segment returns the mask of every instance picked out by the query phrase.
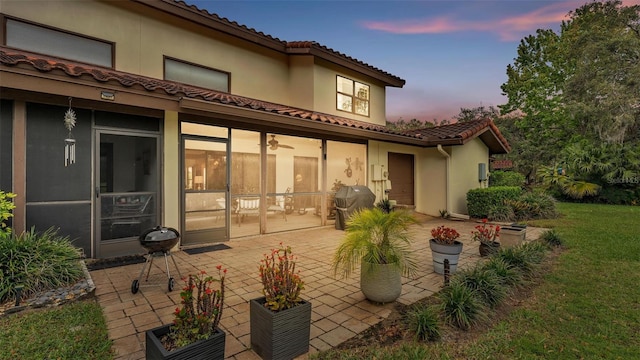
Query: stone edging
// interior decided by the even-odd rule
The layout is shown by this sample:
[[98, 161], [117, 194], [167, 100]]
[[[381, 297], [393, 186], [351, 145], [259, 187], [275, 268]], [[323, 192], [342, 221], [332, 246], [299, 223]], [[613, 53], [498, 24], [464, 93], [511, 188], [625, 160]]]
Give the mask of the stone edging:
[[71, 286], [63, 287], [39, 293], [28, 299], [22, 300], [23, 305], [16, 307], [14, 301], [0, 305], [0, 317], [21, 311], [29, 308], [54, 307], [69, 302], [75, 301], [94, 296], [96, 287], [87, 268], [86, 264], [84, 260], [80, 260], [80, 265], [85, 276]]

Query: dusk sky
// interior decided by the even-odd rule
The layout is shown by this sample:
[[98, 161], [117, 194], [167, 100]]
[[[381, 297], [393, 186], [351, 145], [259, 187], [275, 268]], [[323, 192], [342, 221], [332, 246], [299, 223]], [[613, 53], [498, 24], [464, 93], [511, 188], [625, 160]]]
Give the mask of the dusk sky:
[[[348, 55], [406, 80], [404, 88], [387, 88], [387, 119], [392, 121], [416, 118], [420, 120], [449, 119], [459, 113], [461, 107], [495, 106], [506, 103], [506, 98], [501, 94], [500, 85], [506, 81], [506, 67], [516, 58], [519, 41], [539, 28], [558, 30], [567, 13], [585, 4], [587, 0], [543, 1], [508, 0], [496, 1], [405, 1], [401, 0], [349, 1], [296, 0], [288, 1], [254, 0], [217, 1], [211, 0], [185, 0], [190, 4], [285, 41], [315, 41], [332, 49]], [[624, 5], [640, 4], [640, 0], [623, 0]]]

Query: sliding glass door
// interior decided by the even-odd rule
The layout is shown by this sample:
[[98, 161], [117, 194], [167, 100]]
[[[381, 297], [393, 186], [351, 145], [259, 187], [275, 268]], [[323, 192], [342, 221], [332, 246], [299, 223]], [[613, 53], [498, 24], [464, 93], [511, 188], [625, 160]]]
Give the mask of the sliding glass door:
[[183, 218], [184, 224], [182, 238], [182, 245], [187, 246], [224, 241], [228, 239], [228, 205], [229, 201], [228, 190], [228, 170], [227, 141], [222, 139], [205, 138], [185, 135], [183, 139]]

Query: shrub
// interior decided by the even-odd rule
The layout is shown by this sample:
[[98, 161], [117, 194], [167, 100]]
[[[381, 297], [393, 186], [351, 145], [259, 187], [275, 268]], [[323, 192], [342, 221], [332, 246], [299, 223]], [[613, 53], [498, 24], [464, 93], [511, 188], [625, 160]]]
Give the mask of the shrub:
[[521, 187], [500, 186], [496, 187], [473, 189], [467, 193], [467, 204], [469, 216], [475, 218], [484, 218], [488, 217], [491, 206], [503, 204], [505, 200], [509, 199], [514, 200], [518, 198], [522, 192]]
[[514, 221], [534, 219], [542, 219], [555, 218], [558, 216], [556, 208], [556, 202], [554, 198], [549, 195], [539, 192], [525, 192], [515, 200], [507, 199], [504, 203], [512, 208], [514, 215]]
[[542, 233], [539, 239], [543, 242], [544, 242], [550, 246], [559, 246], [563, 245], [563, 241], [555, 229], [551, 229], [546, 231]]
[[4, 191], [0, 191], [0, 234], [7, 234], [11, 232], [11, 228], [5, 223], [13, 216], [12, 210], [16, 207], [11, 199], [17, 195], [9, 192], [5, 193]]
[[478, 265], [474, 266], [474, 267], [462, 270], [456, 274], [453, 281], [461, 283], [474, 291], [481, 301], [491, 308], [493, 308], [500, 304], [507, 296], [507, 288], [502, 279], [496, 272], [489, 268]]
[[416, 305], [409, 314], [410, 326], [414, 330], [416, 338], [419, 340], [433, 341], [439, 339], [441, 335], [438, 320], [438, 314], [435, 308], [424, 305]]
[[505, 202], [501, 204], [496, 204], [489, 207], [487, 218], [493, 221], [506, 222], [514, 221], [516, 217], [512, 206], [506, 204]]
[[392, 211], [393, 209], [393, 205], [392, 205], [390, 200], [388, 199], [383, 199], [376, 203], [376, 207], [383, 211], [383, 212], [388, 213]]
[[51, 289], [70, 284], [80, 279], [83, 275], [82, 269], [78, 261], [81, 257], [81, 251], [72, 245], [68, 237], [57, 235], [57, 230], [52, 228], [42, 233], [38, 233], [32, 228], [29, 232], [25, 232], [19, 235], [11, 234], [0, 235], [0, 303], [15, 297], [15, 288], [18, 284], [23, 286], [22, 294], [25, 299], [39, 291]]
[[484, 312], [485, 308], [474, 290], [466, 286], [461, 282], [453, 282], [441, 291], [439, 295], [441, 310], [444, 315], [445, 321], [463, 330], [467, 330], [484, 318]]
[[495, 256], [501, 259], [508, 264], [518, 269], [523, 275], [527, 277], [531, 275], [535, 269], [537, 264], [541, 262], [544, 257], [546, 246], [540, 242], [534, 241], [533, 242], [525, 243], [517, 247], [505, 248], [501, 248]]
[[515, 186], [522, 187], [525, 183], [525, 176], [519, 172], [513, 171], [502, 171], [498, 170], [490, 173], [489, 182], [489, 187], [504, 186]]
[[498, 276], [503, 284], [510, 286], [516, 286], [522, 283], [523, 278], [521, 271], [514, 266], [508, 263], [503, 259], [499, 257], [493, 256], [488, 261], [483, 264], [484, 269], [492, 271]]

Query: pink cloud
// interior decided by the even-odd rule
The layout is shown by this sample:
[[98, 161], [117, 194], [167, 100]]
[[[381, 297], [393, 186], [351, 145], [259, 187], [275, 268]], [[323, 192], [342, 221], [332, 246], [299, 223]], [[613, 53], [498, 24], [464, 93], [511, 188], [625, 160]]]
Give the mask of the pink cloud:
[[[577, 8], [584, 4], [584, 0], [567, 0], [560, 2], [555, 2], [524, 14], [497, 19], [481, 20], [464, 20], [449, 16], [444, 16], [432, 18], [396, 21], [368, 21], [361, 23], [365, 28], [397, 34], [433, 34], [469, 31], [479, 31], [497, 34], [502, 41], [512, 41], [521, 39], [523, 34], [531, 33], [538, 29], [560, 24], [561, 20], [566, 20], [568, 12]], [[640, 0], [623, 0], [623, 6], [640, 5]]]

